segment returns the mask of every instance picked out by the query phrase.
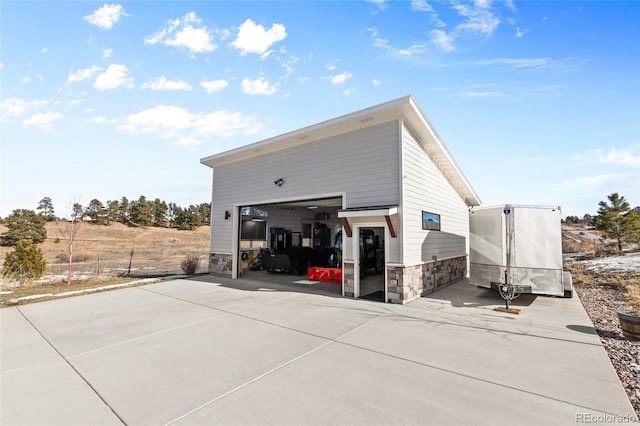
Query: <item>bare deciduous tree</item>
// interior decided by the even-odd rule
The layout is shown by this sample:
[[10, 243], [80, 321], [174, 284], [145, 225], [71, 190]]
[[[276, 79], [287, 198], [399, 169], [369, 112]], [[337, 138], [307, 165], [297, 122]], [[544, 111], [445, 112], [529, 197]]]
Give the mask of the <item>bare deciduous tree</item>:
[[56, 221], [56, 227], [59, 233], [65, 241], [66, 243], [68, 255], [67, 284], [71, 284], [72, 280], [72, 265], [73, 261], [74, 245], [79, 235], [79, 225], [83, 217], [83, 210], [81, 205], [77, 201], [72, 204], [70, 209], [69, 218]]

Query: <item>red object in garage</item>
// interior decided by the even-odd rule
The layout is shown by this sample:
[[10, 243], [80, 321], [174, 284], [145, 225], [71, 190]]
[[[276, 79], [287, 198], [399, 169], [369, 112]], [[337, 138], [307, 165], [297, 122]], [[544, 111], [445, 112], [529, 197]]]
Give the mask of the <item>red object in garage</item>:
[[342, 282], [342, 268], [330, 268], [310, 267], [308, 271], [308, 276], [310, 280], [319, 281], [324, 281], [340, 283]]

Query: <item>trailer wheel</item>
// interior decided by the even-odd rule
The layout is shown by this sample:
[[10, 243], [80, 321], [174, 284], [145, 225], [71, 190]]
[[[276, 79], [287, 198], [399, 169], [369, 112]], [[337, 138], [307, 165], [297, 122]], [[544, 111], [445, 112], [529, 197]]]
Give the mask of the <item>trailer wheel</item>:
[[572, 279], [571, 273], [567, 271], [563, 271], [562, 274], [563, 283], [564, 287], [564, 298], [572, 298], [573, 294], [573, 290]]

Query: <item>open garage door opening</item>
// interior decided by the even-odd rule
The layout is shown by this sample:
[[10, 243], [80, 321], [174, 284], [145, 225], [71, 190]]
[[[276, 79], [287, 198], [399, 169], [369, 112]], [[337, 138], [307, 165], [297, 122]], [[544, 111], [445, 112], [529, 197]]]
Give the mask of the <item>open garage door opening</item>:
[[273, 203], [252, 204], [239, 207], [237, 276], [251, 280], [290, 285], [342, 294], [342, 256], [341, 233], [342, 227], [337, 213], [343, 206], [342, 197], [330, 197]]

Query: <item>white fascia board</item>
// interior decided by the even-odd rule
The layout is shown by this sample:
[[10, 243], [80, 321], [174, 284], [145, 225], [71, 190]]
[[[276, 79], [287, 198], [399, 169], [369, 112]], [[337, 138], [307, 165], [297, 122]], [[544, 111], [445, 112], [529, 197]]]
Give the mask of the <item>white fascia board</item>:
[[358, 209], [342, 211], [338, 211], [338, 218], [368, 217], [383, 216], [390, 216], [398, 214], [398, 206], [393, 207], [377, 209]]

